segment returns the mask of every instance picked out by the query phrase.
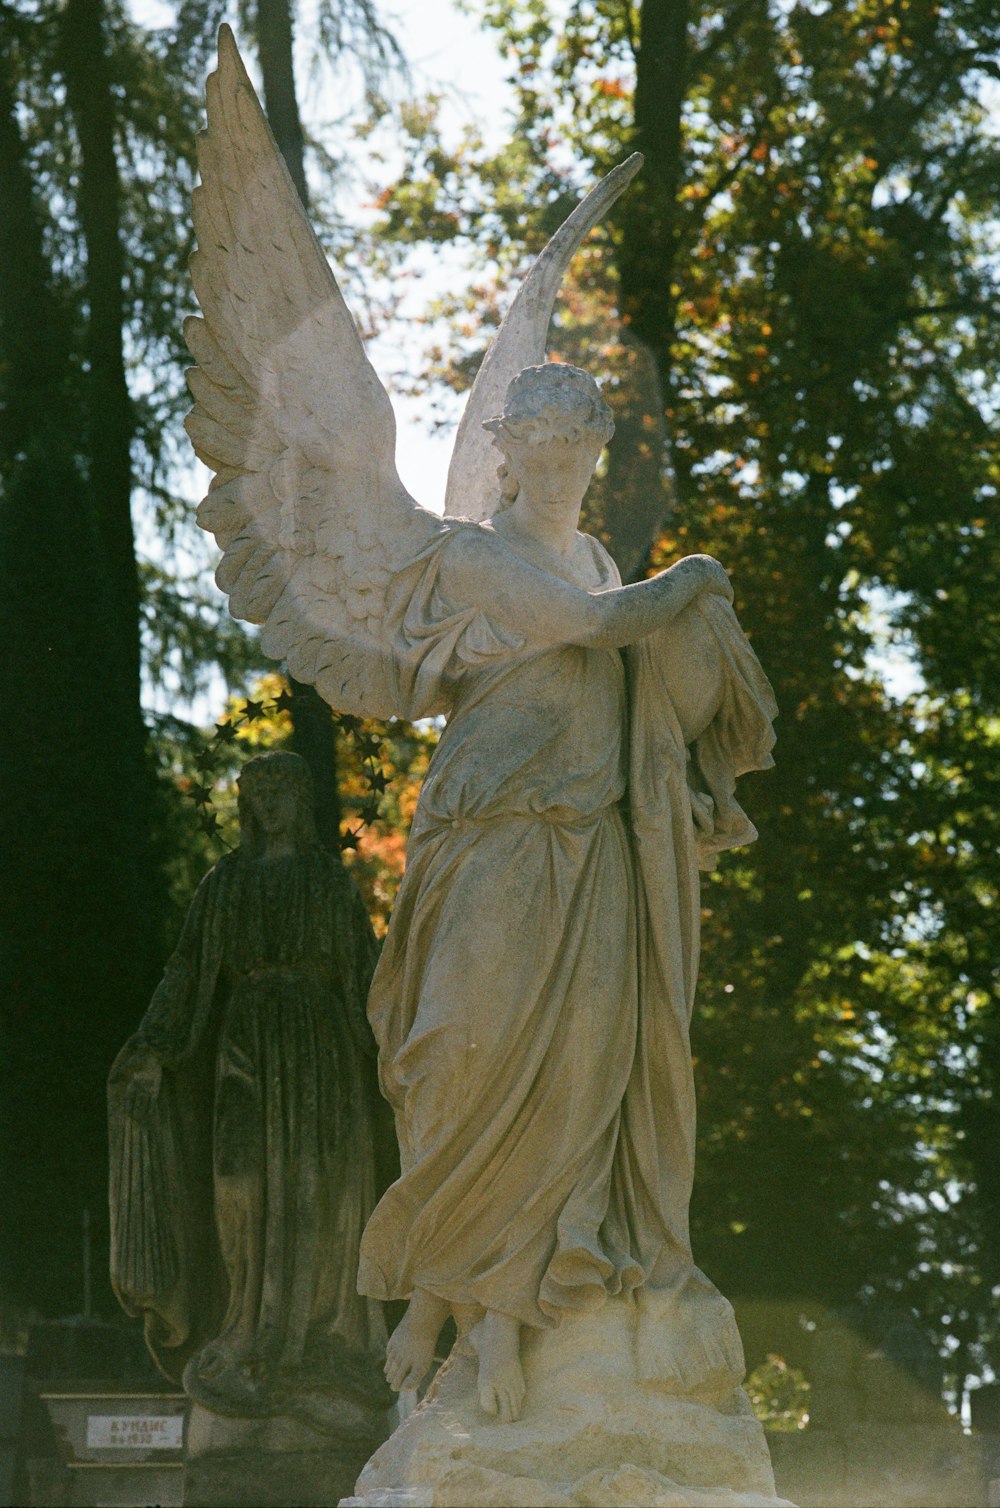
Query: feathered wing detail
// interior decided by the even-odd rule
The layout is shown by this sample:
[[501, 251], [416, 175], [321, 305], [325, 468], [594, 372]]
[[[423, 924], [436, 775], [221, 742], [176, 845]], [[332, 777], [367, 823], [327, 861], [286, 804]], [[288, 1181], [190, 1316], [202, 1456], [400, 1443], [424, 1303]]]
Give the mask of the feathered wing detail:
[[196, 364], [188, 379], [195, 403], [186, 425], [197, 454], [216, 474], [198, 512], [198, 523], [214, 534], [224, 553], [216, 575], [233, 615], [264, 626], [262, 647], [341, 710], [375, 716], [399, 713], [398, 675], [384, 617], [393, 576], [445, 528], [440, 519], [413, 502], [395, 468], [395, 423], [389, 399], [365, 353], [360, 337], [278, 150], [228, 26], [220, 29], [218, 69], [207, 83], [207, 129], [197, 143], [201, 183], [194, 193], [194, 223], [198, 246], [190, 267], [203, 318], [188, 319], [184, 333]]
[[483, 422], [500, 413], [509, 382], [526, 367], [545, 362], [548, 329], [556, 297], [567, 267], [590, 230], [599, 223], [642, 166], [642, 154], [634, 153], [602, 179], [583, 199], [536, 259], [499, 329], [478, 372], [460, 424], [449, 471], [444, 514], [481, 522], [495, 511], [498, 499], [497, 471], [498, 457], [490, 434], [482, 429]]

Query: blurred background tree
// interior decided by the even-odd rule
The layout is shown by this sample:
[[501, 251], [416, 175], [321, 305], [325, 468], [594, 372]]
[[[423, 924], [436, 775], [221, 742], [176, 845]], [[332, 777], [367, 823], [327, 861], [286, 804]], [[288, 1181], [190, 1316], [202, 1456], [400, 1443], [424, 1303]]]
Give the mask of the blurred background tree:
[[[131, 511], [133, 488], [141, 478], [156, 492], [170, 441], [164, 430], [179, 393], [173, 331], [180, 301], [185, 255], [183, 224], [195, 98], [174, 55], [149, 43], [121, 14], [96, 0], [69, 0], [63, 8], [4, 5], [0, 11], [0, 195], [4, 204], [0, 317], [3, 489], [0, 505], [0, 638], [5, 658], [4, 682], [17, 698], [0, 771], [0, 887], [2, 891], [2, 1102], [3, 1272], [7, 1290], [49, 1309], [81, 1306], [81, 1210], [89, 1210], [99, 1231], [105, 1203], [103, 1078], [111, 1056], [157, 975], [163, 897], [152, 772], [140, 702], [140, 596]], [[125, 365], [132, 354], [175, 375], [146, 395], [129, 390]]]
[[[214, 670], [237, 682], [263, 663], [253, 640], [222, 617], [203, 587], [210, 557], [191, 537], [191, 481], [182, 497], [176, 479], [190, 468], [180, 420], [187, 406], [181, 324], [192, 303], [187, 271], [195, 139], [222, 6], [195, 0], [179, 5], [171, 28], [143, 26], [118, 0], [68, 0], [58, 7], [16, 0], [0, 5], [0, 187], [4, 276], [0, 290], [0, 459], [0, 639], [5, 657], [4, 683], [18, 692], [0, 773], [0, 991], [2, 1023], [0, 1178], [6, 1214], [0, 1246], [4, 1294], [52, 1313], [81, 1308], [83, 1210], [102, 1302], [107, 1300], [104, 1078], [117, 1048], [134, 1027], [154, 986], [183, 894], [209, 856], [181, 820], [174, 788], [194, 759], [201, 734], [170, 714], [147, 727], [142, 708], [143, 650], [150, 675], [171, 674], [190, 697]], [[369, 83], [397, 57], [368, 0], [322, 9], [318, 29], [327, 52], [359, 59]], [[280, 0], [264, 0], [252, 16], [281, 133], [297, 118], [291, 60], [292, 11]], [[325, 797], [326, 839], [335, 844], [339, 819], [329, 716], [325, 718], [327, 758], [316, 746], [314, 697], [301, 720]], [[137, 562], [134, 509], [159, 541], [154, 561]], [[301, 132], [292, 168], [304, 186]]]

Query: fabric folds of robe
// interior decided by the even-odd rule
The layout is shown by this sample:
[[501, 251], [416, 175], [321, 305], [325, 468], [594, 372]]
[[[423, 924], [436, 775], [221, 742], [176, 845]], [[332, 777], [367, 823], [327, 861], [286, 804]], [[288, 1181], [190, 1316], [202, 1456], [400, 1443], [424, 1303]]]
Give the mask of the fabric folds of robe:
[[688, 1213], [694, 1170], [696, 1107], [689, 1030], [694, 1005], [700, 950], [700, 867], [709, 867], [718, 851], [752, 842], [757, 834], [733, 797], [737, 775], [772, 764], [774, 701], [771, 689], [730, 605], [722, 597], [705, 595], [664, 629], [632, 645], [628, 653], [631, 717], [629, 792], [636, 874], [639, 994], [639, 1026], [635, 1064], [622, 1109], [622, 1128], [614, 1188], [617, 1217], [629, 1222], [646, 1279], [640, 1302], [645, 1318], [639, 1329], [640, 1371], [651, 1380], [683, 1387], [704, 1386], [712, 1376], [743, 1377], [742, 1347], [731, 1306], [694, 1265], [690, 1248]]
[[381, 1311], [355, 1293], [353, 1258], [365, 1221], [390, 1170], [376, 1161], [387, 1140], [369, 1059], [375, 1048], [362, 1009], [376, 950], [361, 900], [337, 862], [318, 849], [285, 860], [261, 862], [228, 855], [202, 883], [162, 982], [130, 1047], [149, 1045], [165, 1062], [161, 1091], [148, 1116], [138, 1121], [124, 1109], [125, 1082], [113, 1073], [109, 1090], [113, 1283], [127, 1311], [145, 1316], [149, 1346], [162, 1370], [176, 1382], [206, 1345], [229, 1379], [243, 1366], [253, 1375], [245, 1406], [328, 1366], [331, 1355], [378, 1354], [385, 1338]]
[[[396, 1114], [403, 1174], [376, 1208], [362, 1242], [359, 1287], [375, 1297], [408, 1297], [418, 1285], [452, 1302], [500, 1310], [539, 1327], [574, 1309], [592, 1307], [642, 1279], [630, 1252], [605, 1231], [621, 1104], [634, 1056], [637, 998], [632, 859], [620, 804], [625, 792], [626, 687], [619, 653], [565, 645], [523, 651], [466, 668], [454, 681], [452, 713], [425, 780], [408, 848], [407, 867], [369, 999], [369, 1016], [379, 1042], [381, 1085]], [[594, 557], [606, 586], [618, 581], [613, 565], [595, 543]], [[423, 598], [427, 613], [449, 615], [446, 604]]]
[[[766, 683], [727, 603], [690, 612], [630, 651], [626, 699], [618, 653], [571, 646], [522, 650], [461, 667], [451, 660], [452, 714], [428, 771], [409, 845], [407, 867], [368, 1005], [379, 1046], [381, 1087], [395, 1110], [403, 1175], [381, 1200], [363, 1237], [359, 1287], [374, 1296], [407, 1299], [418, 1285], [451, 1302], [495, 1309], [538, 1327], [646, 1284], [638, 1299], [652, 1314], [641, 1362], [650, 1376], [683, 1381], [741, 1363], [731, 1309], [692, 1263], [688, 1231], [695, 1115], [688, 1027], [698, 963], [699, 853], [716, 807], [728, 815], [715, 847], [742, 839], [729, 806], [736, 774], [754, 763], [745, 756], [746, 728], [767, 715]], [[421, 634], [431, 643], [437, 622], [455, 619], [435, 587], [420, 596]], [[670, 1309], [672, 1330], [705, 1334], [662, 1354], [660, 1315]], [[623, 826], [629, 702], [631, 706], [630, 837]], [[592, 541], [605, 588], [619, 583], [611, 558]], [[696, 757], [702, 749], [713, 776], [709, 790]]]

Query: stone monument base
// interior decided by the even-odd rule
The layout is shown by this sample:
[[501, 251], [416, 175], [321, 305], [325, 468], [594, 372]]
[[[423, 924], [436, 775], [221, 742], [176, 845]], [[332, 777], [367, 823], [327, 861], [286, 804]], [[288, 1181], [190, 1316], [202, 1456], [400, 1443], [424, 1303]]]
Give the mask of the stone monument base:
[[478, 1406], [476, 1358], [467, 1342], [459, 1342], [435, 1379], [425, 1399], [369, 1461], [341, 1508], [632, 1508], [780, 1508], [764, 1434], [742, 1389], [725, 1380], [715, 1391], [681, 1394], [639, 1376], [641, 1308], [629, 1299], [611, 1299], [599, 1312], [574, 1318], [557, 1329], [527, 1334], [521, 1346], [528, 1393], [522, 1418], [509, 1426], [495, 1422]]
[[227, 1418], [194, 1403], [190, 1414], [184, 1475], [184, 1508], [321, 1508], [327, 1508], [349, 1490], [368, 1456], [386, 1438], [386, 1415], [381, 1413], [363, 1417], [362, 1411], [347, 1403], [342, 1418], [317, 1419], [313, 1424], [294, 1417]]

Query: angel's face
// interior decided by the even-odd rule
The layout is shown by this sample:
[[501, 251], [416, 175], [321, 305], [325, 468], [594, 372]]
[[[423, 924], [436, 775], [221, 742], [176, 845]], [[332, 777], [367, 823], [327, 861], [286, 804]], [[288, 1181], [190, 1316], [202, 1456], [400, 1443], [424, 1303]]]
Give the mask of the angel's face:
[[526, 441], [508, 441], [506, 448], [508, 461], [517, 478], [521, 496], [527, 505], [549, 511], [579, 510], [604, 444], [603, 439], [592, 432], [586, 431], [571, 438], [558, 434], [549, 438]]

